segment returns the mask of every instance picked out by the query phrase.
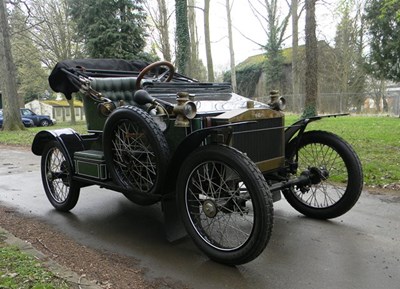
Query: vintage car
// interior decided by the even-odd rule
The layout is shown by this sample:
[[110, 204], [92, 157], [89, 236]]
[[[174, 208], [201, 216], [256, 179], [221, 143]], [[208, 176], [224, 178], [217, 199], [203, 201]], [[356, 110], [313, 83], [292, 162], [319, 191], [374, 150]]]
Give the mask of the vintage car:
[[282, 109], [286, 101], [274, 91], [268, 104], [264, 104], [236, 94], [228, 83], [203, 83], [177, 73], [171, 63], [163, 61], [148, 65], [142, 62], [107, 59], [88, 59], [84, 60], [68, 60], [58, 63], [49, 78], [50, 85], [54, 91], [64, 93], [68, 99], [73, 92], [83, 99], [88, 132], [82, 135], [71, 129], [40, 131], [32, 143], [32, 153], [42, 156], [41, 167], [43, 185], [49, 201], [59, 211], [69, 211], [76, 205], [81, 188], [93, 185], [122, 193], [130, 200], [141, 205], [160, 203], [171, 233], [166, 235], [172, 240], [180, 225], [200, 249], [214, 261], [231, 265], [243, 264], [252, 260], [262, 253], [270, 238], [273, 224], [273, 202], [281, 199], [281, 192], [294, 208], [306, 216], [321, 219], [335, 218], [349, 211], [359, 198], [363, 183], [362, 169], [359, 159], [350, 145], [337, 135], [323, 131], [305, 131], [309, 123], [331, 115], [302, 119], [286, 128]]

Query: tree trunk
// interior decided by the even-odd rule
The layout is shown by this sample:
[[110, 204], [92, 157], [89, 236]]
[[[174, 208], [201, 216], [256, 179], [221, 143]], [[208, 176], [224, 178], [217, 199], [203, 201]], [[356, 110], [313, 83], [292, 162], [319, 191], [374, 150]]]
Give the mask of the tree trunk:
[[292, 84], [293, 104], [296, 106], [301, 107], [300, 99], [300, 79], [299, 75], [298, 54], [298, 0], [292, 0], [291, 5], [292, 13], [291, 11], [292, 17]]
[[360, 6], [358, 10], [358, 15], [360, 15], [359, 20], [360, 18], [360, 28], [358, 32], [358, 36], [359, 40], [357, 46], [358, 44], [357, 70], [358, 68], [359, 73], [358, 88], [359, 86], [358, 92], [359, 92], [356, 98], [355, 99], [355, 103], [357, 108], [357, 112], [361, 112], [361, 107], [363, 104], [365, 100], [364, 94], [365, 90], [364, 89], [366, 86], [366, 74], [364, 62], [364, 53], [363, 53], [365, 42], [364, 44], [365, 19], [366, 18], [362, 17], [363, 13], [363, 8], [362, 10]]
[[176, 63], [177, 69], [179, 73], [184, 74], [188, 74], [188, 69], [190, 62], [190, 38], [188, 26], [187, 7], [187, 0], [175, 0], [176, 10], [175, 9], [176, 17], [176, 34], [177, 44]]
[[24, 129], [21, 119], [21, 114], [20, 114], [16, 80], [16, 69], [11, 52], [9, 28], [7, 17], [6, 5], [4, 0], [0, 0], [0, 72], [1, 84], [3, 108], [3, 130], [19, 130]]
[[159, 27], [159, 31], [161, 40], [161, 47], [164, 60], [171, 62], [172, 58], [171, 56], [171, 52], [169, 36], [168, 14], [168, 12], [165, 0], [158, 0], [159, 11], [160, 15], [160, 24], [156, 26]]
[[228, 23], [228, 29], [229, 45], [230, 57], [231, 77], [231, 82], [233, 91], [236, 92], [237, 90], [236, 73], [235, 64], [235, 60], [233, 44], [232, 27], [231, 13], [231, 9], [230, 0], [226, 0], [227, 19]]
[[379, 91], [378, 96], [376, 99], [376, 104], [377, 112], [381, 112], [383, 113], [388, 111], [386, 110], [385, 112], [385, 105], [387, 109], [387, 103], [385, 94], [386, 90], [386, 79], [385, 81], [384, 77], [381, 77], [379, 84]]
[[72, 96], [70, 100], [67, 100], [69, 104], [70, 108], [71, 119], [70, 121], [71, 125], [75, 125], [76, 123], [75, 110], [74, 101], [74, 97]]
[[195, 6], [195, 0], [188, 0], [188, 19], [190, 38], [190, 49], [191, 57], [189, 72], [190, 72], [190, 76], [197, 79], [200, 79], [201, 75], [201, 73], [199, 69], [198, 70], [199, 62], [199, 48], [198, 50], [199, 45], [197, 29], [196, 21]]
[[306, 53], [305, 94], [305, 105], [303, 115], [302, 117], [305, 118], [317, 115], [317, 108], [318, 86], [318, 53], [316, 33], [315, 6], [316, 0], [306, 0], [306, 26], [305, 30], [306, 36], [306, 40], [305, 45]]
[[210, 31], [209, 26], [209, 20], [210, 0], [205, 0], [204, 13], [204, 23], [205, 43], [206, 51], [207, 65], [208, 81], [210, 82], [214, 82], [214, 76], [213, 63], [211, 49]]

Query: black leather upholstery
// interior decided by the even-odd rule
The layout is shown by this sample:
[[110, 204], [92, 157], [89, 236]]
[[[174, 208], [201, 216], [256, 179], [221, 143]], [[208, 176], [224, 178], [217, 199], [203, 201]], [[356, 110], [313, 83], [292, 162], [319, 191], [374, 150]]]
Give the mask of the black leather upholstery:
[[122, 100], [126, 103], [124, 104], [137, 105], [133, 100], [133, 96], [135, 91], [136, 77], [120, 77], [118, 78], [93, 78], [91, 85], [93, 89], [97, 91], [102, 93], [104, 97], [108, 98], [114, 102], [118, 102]]

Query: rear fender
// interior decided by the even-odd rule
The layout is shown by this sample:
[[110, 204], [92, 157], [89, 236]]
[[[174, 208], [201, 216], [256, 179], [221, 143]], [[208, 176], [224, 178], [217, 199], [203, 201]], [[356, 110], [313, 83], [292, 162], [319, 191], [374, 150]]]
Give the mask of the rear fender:
[[31, 149], [34, 154], [39, 156], [43, 154], [43, 151], [47, 143], [54, 140], [58, 142], [65, 150], [68, 154], [69, 160], [71, 164], [73, 164], [72, 159], [74, 152], [84, 150], [84, 146], [83, 141], [80, 135], [72, 129], [68, 128], [63, 129], [53, 130], [47, 130], [41, 131], [37, 133], [33, 141]]

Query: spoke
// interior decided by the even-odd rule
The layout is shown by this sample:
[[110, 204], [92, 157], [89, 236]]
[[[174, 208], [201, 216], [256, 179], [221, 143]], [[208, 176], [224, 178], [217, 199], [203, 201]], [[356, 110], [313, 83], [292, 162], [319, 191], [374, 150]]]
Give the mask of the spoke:
[[[338, 186], [338, 176], [342, 179], [341, 183], [347, 183], [348, 179], [344, 162], [339, 153], [333, 148], [321, 143], [311, 143], [301, 148], [298, 153], [299, 169], [300, 172], [313, 167], [327, 171], [329, 175], [329, 179], [323, 179], [320, 183], [309, 188], [307, 192], [303, 192], [298, 190], [296, 194], [299, 200], [308, 205], [317, 208], [325, 208], [336, 204], [344, 194], [345, 186]], [[346, 177], [343, 180], [341, 176]]]
[[[196, 168], [192, 173], [188, 181], [187, 194], [187, 208], [192, 222], [200, 236], [208, 243], [218, 248], [232, 250], [241, 246], [247, 241], [251, 234], [252, 229], [254, 225], [254, 216], [250, 209], [244, 210], [247, 203], [251, 203], [251, 199], [244, 202], [243, 195], [247, 195], [247, 193], [241, 193], [239, 184], [243, 184], [238, 174], [224, 163], [214, 162], [206, 162]], [[211, 216], [206, 214], [203, 210], [203, 204], [207, 200], [215, 205], [216, 214]]]
[[135, 188], [144, 191], [150, 190], [153, 186], [156, 178], [157, 170], [155, 160], [155, 155], [150, 144], [144, 134], [138, 126], [130, 122], [124, 121], [117, 126], [112, 144], [114, 155], [114, 164], [123, 181], [131, 185]]
[[62, 203], [68, 198], [70, 189], [69, 184], [70, 180], [69, 179], [70, 173], [66, 164], [66, 160], [62, 152], [57, 148], [52, 148], [48, 153], [45, 168], [47, 178], [47, 182], [53, 199], [57, 202]]
[[[251, 224], [251, 222], [241, 217], [238, 219], [238, 215], [232, 214], [220, 214], [214, 218], [208, 218], [204, 220], [206, 224], [202, 227], [207, 232], [218, 232], [219, 241], [214, 240], [215, 244], [222, 245], [232, 243], [239, 243], [243, 242], [243, 238], [247, 239], [250, 235], [250, 230], [244, 231], [239, 225], [238, 227], [239, 221], [243, 221], [247, 222]], [[231, 241], [234, 239], [237, 241], [235, 242]], [[246, 229], [251, 228], [250, 226]], [[216, 239], [215, 234], [214, 239]], [[211, 234], [210, 237], [213, 237]]]

